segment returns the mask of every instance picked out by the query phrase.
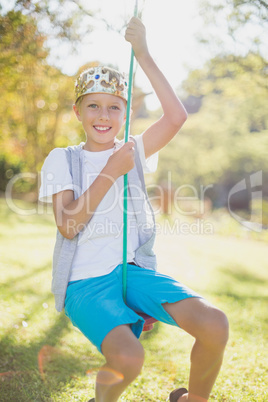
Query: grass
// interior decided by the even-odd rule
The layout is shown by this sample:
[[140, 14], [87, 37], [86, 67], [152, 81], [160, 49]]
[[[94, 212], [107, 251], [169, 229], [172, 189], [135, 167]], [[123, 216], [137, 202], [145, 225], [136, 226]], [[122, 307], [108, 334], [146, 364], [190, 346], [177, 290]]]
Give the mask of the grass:
[[[55, 235], [55, 229], [51, 212], [41, 211], [37, 214], [26, 216], [28, 210], [34, 206], [20, 202], [16, 204], [20, 209], [20, 214], [14, 212], [7, 207], [4, 200], [0, 200], [1, 237], [0, 302], [0, 402], [21, 401], [86, 401], [93, 396], [95, 376], [98, 368], [103, 364], [103, 358], [78, 330], [73, 327], [65, 316], [55, 311], [53, 297], [50, 292], [51, 268], [51, 259]], [[156, 247], [160, 270], [177, 278], [202, 294], [227, 313], [230, 323], [231, 333], [222, 370], [213, 390], [211, 400], [243, 402], [268, 401], [268, 372], [267, 345], [268, 323], [267, 309], [268, 291], [268, 247], [266, 242], [242, 236], [218, 235], [185, 235], [159, 232]], [[187, 386], [190, 353], [192, 342], [191, 337], [176, 328], [157, 323], [151, 332], [143, 334], [141, 340], [146, 351], [146, 362], [142, 373], [123, 395], [120, 401], [165, 401], [170, 391], [177, 386]]]

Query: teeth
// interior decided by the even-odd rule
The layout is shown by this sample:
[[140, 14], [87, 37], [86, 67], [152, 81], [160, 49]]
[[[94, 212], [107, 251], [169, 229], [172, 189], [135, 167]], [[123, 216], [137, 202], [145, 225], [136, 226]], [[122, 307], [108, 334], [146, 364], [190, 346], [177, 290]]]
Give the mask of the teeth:
[[102, 131], [106, 131], [110, 129], [110, 127], [101, 127], [95, 126], [96, 129]]

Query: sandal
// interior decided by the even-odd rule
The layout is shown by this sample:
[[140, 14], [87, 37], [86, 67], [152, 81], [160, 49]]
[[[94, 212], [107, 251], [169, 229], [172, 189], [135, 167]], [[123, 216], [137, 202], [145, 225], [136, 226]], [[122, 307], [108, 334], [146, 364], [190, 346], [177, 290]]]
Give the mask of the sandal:
[[179, 388], [174, 390], [170, 393], [169, 397], [169, 401], [172, 402], [177, 402], [180, 396], [181, 397], [183, 394], [188, 393], [188, 390], [184, 388]]
[[89, 402], [95, 402], [95, 398], [93, 398], [88, 401]]

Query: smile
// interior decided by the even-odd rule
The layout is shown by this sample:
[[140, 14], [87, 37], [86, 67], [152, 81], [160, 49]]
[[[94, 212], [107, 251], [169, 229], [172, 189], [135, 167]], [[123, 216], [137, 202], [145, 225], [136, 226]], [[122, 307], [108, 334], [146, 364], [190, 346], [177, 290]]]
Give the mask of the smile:
[[108, 132], [111, 128], [112, 127], [106, 126], [94, 126], [94, 127], [97, 131], [104, 132]]

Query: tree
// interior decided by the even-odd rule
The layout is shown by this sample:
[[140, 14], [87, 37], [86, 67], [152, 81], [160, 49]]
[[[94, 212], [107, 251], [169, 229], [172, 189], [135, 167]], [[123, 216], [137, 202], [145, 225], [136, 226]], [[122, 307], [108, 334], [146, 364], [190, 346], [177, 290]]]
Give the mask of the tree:
[[[190, 186], [194, 186], [200, 195], [200, 187], [212, 186], [206, 193], [218, 207], [227, 205], [228, 191], [237, 183], [245, 178], [249, 179], [250, 174], [261, 170], [263, 174], [263, 195], [268, 197], [268, 163], [266, 155], [268, 144], [268, 117], [266, 112], [268, 108], [266, 69], [266, 60], [259, 55], [250, 53], [245, 57], [229, 55], [212, 59], [202, 69], [193, 71], [189, 75], [188, 79], [184, 83], [184, 90], [187, 95], [202, 99], [198, 112], [190, 115], [189, 119], [182, 131], [161, 153], [158, 172], [158, 183], [164, 182], [168, 174], [168, 169], [172, 171], [173, 186], [177, 188], [186, 184], [191, 194]], [[239, 201], [239, 206], [248, 207], [249, 200], [244, 193]]]
[[1, 146], [1, 153], [6, 155], [6, 159], [24, 160], [24, 166], [31, 170], [36, 171], [49, 147], [55, 145], [57, 130], [63, 113], [71, 111], [72, 99], [72, 78], [64, 76], [61, 72], [47, 64], [46, 59], [48, 53], [44, 46], [45, 37], [39, 33], [34, 19], [17, 11], [12, 10], [6, 16], [0, 16], [0, 34], [1, 38], [0, 47], [0, 81], [2, 92], [2, 101], [0, 107], [0, 115], [4, 117], [0, 120]]
[[19, 11], [23, 14], [32, 18], [36, 21], [40, 33], [45, 35], [49, 38], [62, 40], [66, 40], [75, 46], [85, 33], [90, 32], [91, 28], [88, 18], [92, 17], [92, 13], [86, 8], [81, 6], [79, 0], [34, 0], [36, 1], [28, 0], [16, 0], [14, 10]]
[[245, 55], [249, 51], [262, 54], [264, 56], [266, 51], [268, 16], [268, 6], [267, 1], [263, 0], [204, 0], [200, 2], [200, 12], [203, 17], [206, 28], [200, 33], [199, 40], [212, 48], [214, 53], [219, 54], [237, 53]]

